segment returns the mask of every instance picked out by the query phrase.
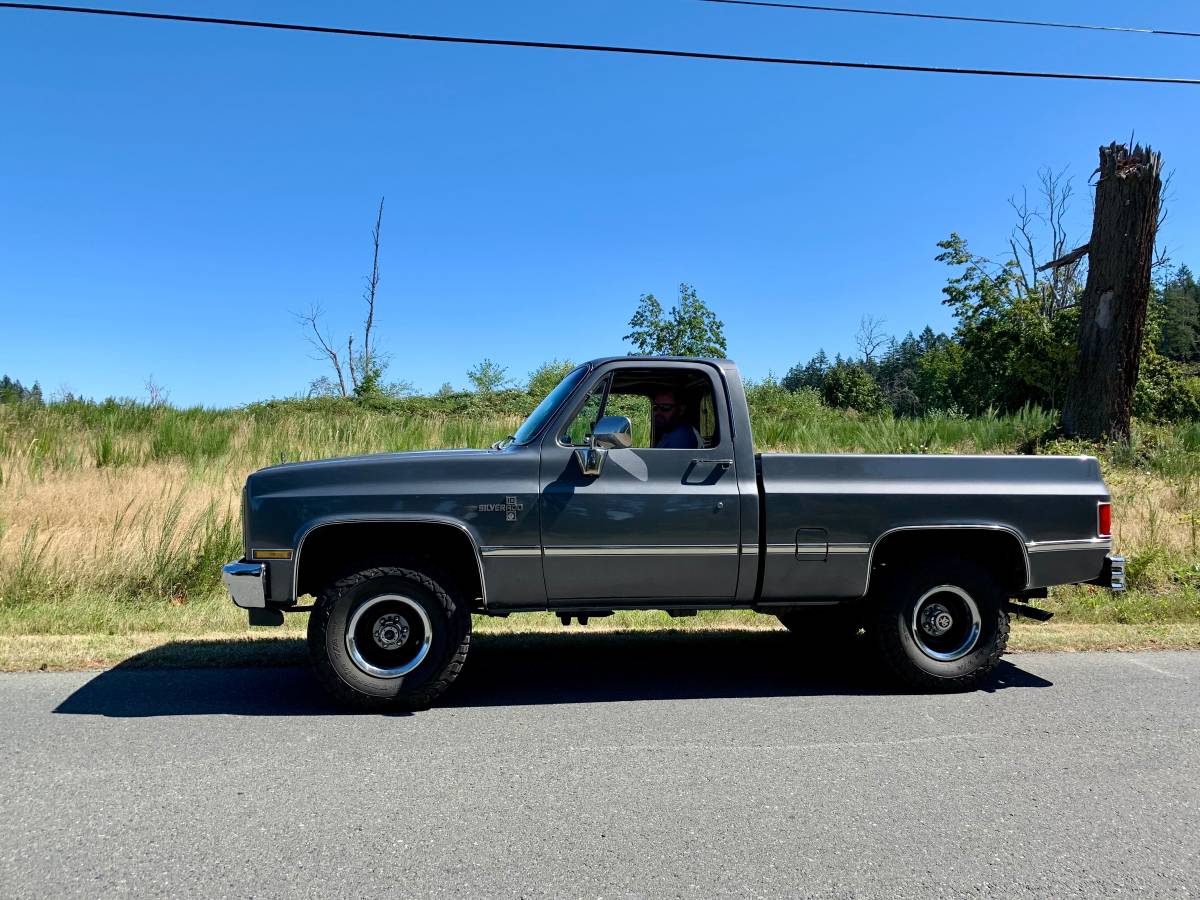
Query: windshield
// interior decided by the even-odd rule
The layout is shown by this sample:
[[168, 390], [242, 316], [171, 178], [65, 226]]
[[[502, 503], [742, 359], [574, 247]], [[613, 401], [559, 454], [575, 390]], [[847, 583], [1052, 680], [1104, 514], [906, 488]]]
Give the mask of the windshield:
[[587, 366], [579, 366], [568, 373], [558, 385], [544, 398], [517, 431], [514, 437], [514, 444], [526, 444], [537, 434], [548, 419], [574, 389], [587, 372]]

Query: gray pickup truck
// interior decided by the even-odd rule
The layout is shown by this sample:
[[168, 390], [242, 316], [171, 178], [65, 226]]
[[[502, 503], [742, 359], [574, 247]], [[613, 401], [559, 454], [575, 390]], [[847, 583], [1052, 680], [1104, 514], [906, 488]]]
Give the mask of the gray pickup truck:
[[898, 676], [917, 690], [971, 689], [995, 666], [1007, 643], [1010, 613], [1049, 618], [1030, 603], [1052, 585], [1086, 582], [1123, 590], [1124, 560], [1111, 554], [1111, 501], [1095, 458], [1054, 456], [826, 455], [756, 453], [744, 388], [735, 364], [725, 360], [626, 356], [595, 360], [571, 370], [513, 435], [487, 449], [394, 453], [271, 466], [249, 476], [243, 494], [244, 558], [224, 567], [224, 583], [255, 626], [281, 624], [286, 612], [309, 611], [308, 645], [316, 673], [334, 696], [361, 707], [413, 709], [430, 705], [452, 682], [467, 658], [472, 616], [548, 610], [580, 623], [622, 609], [663, 609], [680, 616], [702, 609], [746, 609], [775, 615], [788, 629], [826, 644], [865, 633]]

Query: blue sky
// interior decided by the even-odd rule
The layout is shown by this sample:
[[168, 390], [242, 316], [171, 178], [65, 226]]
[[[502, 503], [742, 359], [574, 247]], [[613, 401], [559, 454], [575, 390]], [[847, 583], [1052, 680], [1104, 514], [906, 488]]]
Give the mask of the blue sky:
[[[1101, 143], [1135, 134], [1161, 150], [1174, 176], [1164, 241], [1177, 261], [1200, 265], [1200, 88], [859, 72], [423, 44], [0, 10], [0, 370], [52, 392], [64, 385], [87, 396], [139, 396], [150, 375], [180, 404], [228, 405], [300, 392], [322, 371], [289, 313], [320, 302], [339, 335], [358, 325], [374, 205], [387, 195], [377, 339], [393, 358], [391, 375], [431, 391], [490, 356], [519, 378], [548, 357], [580, 359], [628, 350], [621, 340], [640, 293], [672, 299], [679, 281], [690, 281], [725, 322], [731, 355], [752, 378], [782, 371], [818, 350], [850, 352], [861, 315], [883, 317], [890, 332], [953, 325], [939, 299], [947, 271], [933, 260], [937, 241], [956, 229], [984, 253], [1002, 255], [1012, 218], [1005, 201], [1044, 166], [1069, 167], [1077, 181], [1075, 232], [1084, 240], [1091, 220], [1087, 182]], [[681, 0], [613, 2], [140, 2], [134, 8], [399, 30], [906, 63], [1200, 76], [1200, 40], [887, 19], [732, 7]], [[1196, 3], [875, 1], [876, 6], [1200, 30]]]

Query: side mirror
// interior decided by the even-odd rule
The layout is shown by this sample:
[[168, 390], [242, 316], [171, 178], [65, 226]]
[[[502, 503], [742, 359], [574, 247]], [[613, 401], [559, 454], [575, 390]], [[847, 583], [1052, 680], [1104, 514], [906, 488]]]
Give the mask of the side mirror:
[[605, 459], [609, 450], [629, 448], [632, 442], [630, 419], [622, 416], [605, 416], [596, 423], [588, 446], [575, 450], [575, 456], [582, 474], [589, 476], [600, 476]]
[[594, 429], [592, 439], [592, 447], [607, 449], [623, 449], [631, 446], [632, 441], [630, 420], [623, 416], [605, 416], [598, 421]]

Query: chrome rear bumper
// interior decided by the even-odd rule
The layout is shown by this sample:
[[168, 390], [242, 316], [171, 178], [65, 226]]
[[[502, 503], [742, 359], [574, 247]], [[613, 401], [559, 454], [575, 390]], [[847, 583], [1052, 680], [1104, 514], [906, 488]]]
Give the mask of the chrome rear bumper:
[[1122, 556], [1110, 554], [1107, 559], [1109, 574], [1110, 588], [1114, 591], [1124, 591], [1126, 588], [1125, 577], [1125, 558]]
[[250, 563], [239, 561], [223, 565], [223, 582], [229, 592], [233, 602], [239, 607], [247, 609], [266, 608], [266, 566], [262, 563]]
[[1115, 592], [1123, 592], [1126, 588], [1126, 562], [1125, 557], [1108, 553], [1103, 562], [1103, 567], [1098, 576], [1085, 583], [1106, 587]]

